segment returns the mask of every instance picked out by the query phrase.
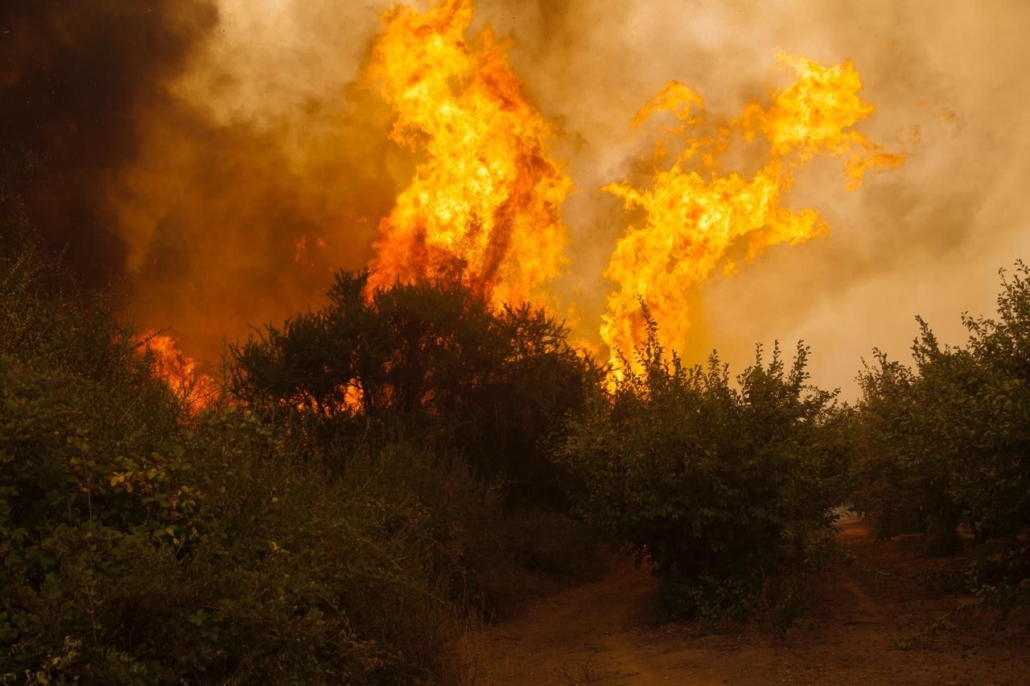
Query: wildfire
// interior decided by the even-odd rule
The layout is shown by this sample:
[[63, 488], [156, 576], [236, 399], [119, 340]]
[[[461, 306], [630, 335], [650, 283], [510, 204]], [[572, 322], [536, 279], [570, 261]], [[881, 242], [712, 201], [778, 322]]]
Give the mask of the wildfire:
[[[791, 188], [797, 170], [818, 155], [846, 156], [845, 172], [849, 190], [856, 188], [866, 171], [873, 168], [896, 168], [905, 161], [902, 155], [890, 154], [851, 127], [873, 113], [875, 107], [859, 99], [860, 76], [850, 62], [827, 68], [804, 58], [781, 54], [779, 60], [796, 74], [796, 81], [784, 90], [772, 93], [769, 107], [750, 103], [735, 120], [720, 121], [706, 112], [703, 98], [682, 83], [671, 82], [633, 119], [636, 126], [660, 111], [673, 112], [679, 124], [669, 130], [672, 139], [687, 138], [667, 169], [658, 169], [649, 188], [639, 189], [622, 182], [603, 188], [624, 200], [627, 209], [641, 208], [646, 216], [645, 226], [630, 226], [618, 243], [604, 276], [618, 284], [618, 289], [609, 295], [600, 335], [610, 348], [614, 367], [619, 368], [618, 350], [629, 356], [645, 335], [639, 302], [643, 298], [663, 331], [663, 339], [676, 346], [685, 341], [692, 322], [689, 302], [700, 285], [719, 267], [731, 274], [741, 260], [750, 260], [769, 247], [780, 243], [799, 244], [828, 230], [825, 222], [814, 209], [789, 210], [780, 201]], [[721, 160], [736, 142], [752, 142], [760, 135], [768, 145], [753, 177], [725, 171]], [[671, 142], [662, 140], [658, 151], [663, 154]]]
[[213, 379], [200, 371], [195, 360], [181, 352], [178, 348], [176, 340], [171, 336], [153, 331], [148, 331], [139, 338], [139, 346], [150, 352], [153, 358], [153, 368], [155, 375], [164, 380], [175, 395], [187, 406], [190, 411], [195, 412], [209, 405], [217, 395], [217, 388]]
[[[486, 29], [466, 41], [473, 14], [473, 0], [438, 0], [423, 11], [401, 4], [383, 14], [384, 28], [373, 44], [363, 83], [376, 88], [397, 116], [390, 139], [422, 155], [410, 185], [397, 197], [392, 211], [379, 222], [368, 289], [422, 282], [463, 281], [496, 307], [526, 303], [554, 305], [547, 288], [562, 272], [568, 231], [561, 219], [561, 209], [572, 183], [547, 150], [555, 132], [527, 97], [507, 58], [507, 46]], [[620, 353], [630, 358], [646, 334], [639, 300], [645, 301], [668, 346], [683, 346], [696, 316], [699, 286], [719, 270], [728, 274], [775, 244], [799, 244], [829, 230], [824, 219], [813, 209], [795, 210], [782, 206], [798, 171], [817, 157], [841, 157], [847, 190], [856, 189], [867, 171], [893, 169], [904, 163], [904, 156], [886, 151], [853, 128], [876, 109], [858, 96], [862, 80], [851, 62], [827, 67], [799, 56], [780, 54], [779, 61], [795, 78], [787, 88], [770, 91], [768, 104], [750, 103], [733, 119], [709, 114], [702, 96], [680, 82], [669, 82], [632, 120], [637, 127], [661, 112], [675, 120], [657, 147], [657, 169], [646, 188], [622, 182], [603, 187], [643, 217], [638, 226], [629, 226], [616, 245], [604, 276], [615, 283], [599, 328], [616, 374], [621, 367]], [[191, 407], [201, 406], [215, 386], [167, 336], [150, 334], [146, 343], [156, 356], [160, 373]], [[310, 251], [306, 235], [296, 240], [294, 261], [305, 262]], [[348, 397], [348, 406], [359, 407], [361, 399]]]
[[470, 45], [464, 37], [473, 16], [472, 0], [445, 0], [424, 12], [401, 5], [384, 14], [385, 28], [376, 41], [366, 77], [376, 84], [398, 117], [390, 137], [398, 143], [425, 153], [409, 187], [401, 193], [391, 214], [380, 222], [370, 288], [437, 279], [464, 280], [496, 306], [547, 300], [546, 286], [560, 273], [567, 233], [559, 212], [571, 185], [563, 170], [548, 156], [547, 143], [554, 133], [527, 98], [519, 80], [508, 63], [505, 47], [485, 28]]

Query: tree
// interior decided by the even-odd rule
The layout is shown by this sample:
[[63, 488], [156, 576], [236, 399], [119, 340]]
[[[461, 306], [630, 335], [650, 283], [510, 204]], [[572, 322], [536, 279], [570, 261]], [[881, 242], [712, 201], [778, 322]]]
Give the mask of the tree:
[[737, 387], [731, 384], [728, 370], [713, 352], [707, 366], [685, 367], [675, 355], [667, 356], [657, 339], [657, 326], [645, 309], [649, 336], [637, 353], [640, 372], [629, 365], [612, 392], [593, 395], [584, 416], [571, 421], [567, 439], [558, 449], [555, 457], [581, 479], [577, 508], [588, 519], [630, 546], [640, 558], [648, 558], [663, 583], [663, 598], [672, 615], [743, 618], [765, 608], [784, 626], [798, 609], [804, 581], [818, 567], [833, 537], [834, 506], [841, 501], [841, 477], [846, 458], [838, 414], [834, 411], [833, 394], [806, 387], [808, 349], [800, 344], [793, 365], [788, 369], [777, 346], [767, 364], [759, 347], [754, 364], [737, 377]]
[[912, 348], [914, 368], [907, 367], [876, 351], [877, 367], [868, 367], [859, 377], [864, 396], [857, 409], [856, 480], [855, 504], [873, 517], [876, 533], [886, 537], [904, 530], [906, 522], [926, 534], [926, 552], [933, 554], [953, 553], [962, 546], [955, 528], [965, 523], [979, 542], [987, 544], [971, 573], [972, 587], [1017, 590], [1030, 578], [1030, 547], [1026, 543], [1030, 530], [1030, 270], [1019, 261], [1011, 277], [1003, 272], [997, 319], [962, 317], [969, 334], [965, 347], [941, 346], [927, 323], [917, 318], [921, 331]]
[[506, 480], [509, 498], [557, 503], [563, 498], [559, 477], [540, 442], [561, 427], [564, 416], [582, 405], [586, 388], [598, 378], [595, 364], [568, 345], [566, 328], [542, 311], [526, 306], [496, 312], [464, 285], [415, 284], [367, 293], [368, 272], [339, 272], [330, 291], [327, 307], [299, 316], [280, 327], [267, 326], [261, 335], [231, 349], [235, 393], [264, 416], [284, 415], [306, 424], [323, 444], [369, 438], [368, 432], [397, 431], [442, 450], [462, 453], [478, 475]]

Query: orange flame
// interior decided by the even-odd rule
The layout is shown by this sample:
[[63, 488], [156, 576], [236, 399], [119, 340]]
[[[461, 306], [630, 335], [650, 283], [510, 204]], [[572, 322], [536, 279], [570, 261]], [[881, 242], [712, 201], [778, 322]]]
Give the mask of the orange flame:
[[[731, 274], [740, 260], [751, 260], [769, 247], [780, 243], [799, 244], [827, 230], [825, 222], [814, 209], [795, 211], [781, 206], [781, 199], [791, 188], [795, 171], [818, 155], [847, 156], [844, 172], [852, 190], [871, 167], [896, 168], [904, 162], [903, 156], [888, 153], [851, 127], [873, 113], [875, 107], [859, 99], [860, 76], [850, 62], [828, 68], [806, 59], [780, 53], [779, 61], [792, 69], [798, 79], [783, 91], [772, 93], [772, 104], [767, 108], [752, 102], [735, 121], [719, 122], [707, 114], [702, 97], [681, 83], [671, 82], [633, 120], [638, 125], [659, 110], [671, 111], [680, 123], [669, 131], [676, 136], [689, 136], [670, 168], [657, 171], [649, 188], [641, 190], [620, 182], [603, 189], [623, 199], [627, 209], [641, 208], [647, 217], [644, 227], [630, 226], [618, 243], [604, 276], [617, 283], [619, 289], [609, 295], [600, 335], [611, 350], [611, 360], [616, 370], [621, 366], [617, 351], [629, 356], [645, 335], [638, 299], [644, 299], [663, 332], [663, 339], [677, 346], [685, 341], [691, 326], [690, 298], [718, 267]], [[769, 147], [754, 176], [725, 172], [720, 160], [738, 136], [747, 143], [761, 133]], [[662, 141], [658, 149], [661, 154], [668, 143]]]
[[217, 396], [217, 385], [213, 379], [200, 371], [195, 360], [178, 350], [176, 338], [150, 330], [139, 338], [139, 345], [153, 356], [153, 370], [155, 375], [163, 380], [190, 411], [194, 413], [210, 405]]
[[384, 14], [385, 29], [375, 42], [367, 77], [377, 84], [398, 118], [390, 137], [400, 144], [426, 153], [409, 187], [401, 193], [391, 214], [380, 222], [369, 288], [440, 279], [462, 279], [496, 306], [546, 300], [546, 286], [560, 274], [567, 231], [560, 218], [561, 207], [571, 185], [563, 170], [548, 156], [547, 145], [552, 129], [528, 100], [507, 59], [506, 50], [486, 28], [471, 45], [463, 39], [473, 13], [472, 0], [444, 0], [423, 12], [401, 5]]

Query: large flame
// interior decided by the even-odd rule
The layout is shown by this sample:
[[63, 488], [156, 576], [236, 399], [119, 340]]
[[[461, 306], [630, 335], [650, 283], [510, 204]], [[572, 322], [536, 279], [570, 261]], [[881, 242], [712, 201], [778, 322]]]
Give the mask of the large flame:
[[494, 306], [547, 301], [547, 285], [560, 274], [567, 231], [560, 219], [561, 206], [571, 186], [568, 178], [546, 151], [551, 128], [527, 98], [519, 80], [508, 64], [505, 47], [485, 28], [471, 46], [464, 38], [473, 14], [472, 0], [445, 0], [422, 13], [409, 6], [398, 6], [384, 15], [385, 28], [375, 42], [368, 77], [374, 81], [398, 116], [391, 138], [425, 154], [409, 187], [401, 193], [391, 214], [380, 222], [370, 287], [444, 279], [461, 279], [486, 296]]
[[[647, 220], [643, 226], [631, 226], [619, 241], [604, 276], [617, 283], [619, 288], [609, 296], [600, 334], [611, 351], [614, 368], [620, 369], [619, 352], [629, 357], [645, 335], [639, 300], [644, 300], [663, 331], [663, 339], [677, 347], [686, 341], [693, 317], [689, 304], [699, 285], [719, 268], [731, 274], [741, 260], [750, 260], [772, 245], [801, 243], [825, 231], [826, 224], [814, 209], [790, 210], [780, 204], [793, 183], [795, 171], [818, 155], [846, 156], [845, 174], [852, 190], [871, 167], [892, 168], [902, 165], [904, 157], [888, 153], [852, 128], [874, 111], [874, 106], [859, 99], [860, 76], [850, 62], [827, 68], [804, 58], [780, 54], [780, 62], [792, 69], [798, 79], [785, 90], [773, 93], [769, 107], [750, 103], [734, 121], [722, 122], [707, 114], [703, 98], [682, 83], [671, 82], [633, 120], [637, 125], [659, 111], [673, 112], [679, 123], [670, 133], [687, 140], [668, 168], [657, 171], [649, 188], [640, 189], [623, 182], [604, 187], [624, 201], [628, 209], [641, 208]], [[736, 142], [752, 143], [760, 135], [767, 143], [754, 175], [726, 172], [721, 160]], [[658, 150], [663, 154], [671, 141], [662, 141]]]

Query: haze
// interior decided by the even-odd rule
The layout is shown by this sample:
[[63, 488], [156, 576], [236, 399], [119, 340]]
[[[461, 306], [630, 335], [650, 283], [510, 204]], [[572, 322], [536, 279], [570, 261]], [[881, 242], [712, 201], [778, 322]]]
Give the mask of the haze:
[[[812, 2], [543, 0], [523, 2], [493, 0], [477, 3], [476, 22], [514, 39], [509, 56], [544, 117], [559, 122], [563, 136], [552, 153], [566, 164], [576, 190], [563, 210], [571, 232], [568, 273], [554, 289], [561, 301], [576, 304], [578, 330], [595, 332], [611, 285], [601, 277], [616, 239], [630, 221], [618, 200], [600, 192], [601, 185], [631, 178], [652, 143], [629, 126], [634, 113], [668, 80], [682, 80], [704, 95], [711, 109], [731, 115], [786, 77], [774, 68], [777, 51], [797, 53], [828, 65], [853, 60], [863, 79], [862, 97], [878, 110], [858, 128], [871, 138], [908, 156], [903, 168], [868, 178], [852, 193], [829, 163], [815, 164], [798, 177], [790, 205], [816, 208], [830, 224], [830, 236], [796, 246], [776, 246], [732, 276], [714, 278], [702, 288], [703, 314], [688, 356], [716, 347], [737, 371], [751, 359], [754, 343], [778, 340], [789, 350], [800, 337], [812, 345], [812, 381], [854, 397], [854, 375], [874, 345], [905, 358], [920, 313], [947, 343], [963, 341], [959, 313], [990, 314], [998, 288], [997, 271], [1029, 252], [1030, 224], [1021, 193], [1030, 179], [1030, 133], [1024, 110], [1030, 91], [1030, 52], [1025, 49], [1030, 7], [1018, 0], [940, 3], [916, 0], [851, 3]], [[373, 93], [354, 86], [386, 1], [221, 0], [216, 19], [190, 19], [185, 51], [163, 78], [161, 95], [132, 101], [132, 148], [104, 168], [104, 215], [116, 224], [117, 262], [131, 273], [137, 322], [146, 327], [172, 327], [187, 352], [213, 359], [223, 338], [317, 305], [335, 267], [356, 268], [369, 261], [375, 226], [411, 175], [415, 159], [386, 140], [391, 115]], [[185, 12], [165, 10], [164, 16], [184, 21]]]

